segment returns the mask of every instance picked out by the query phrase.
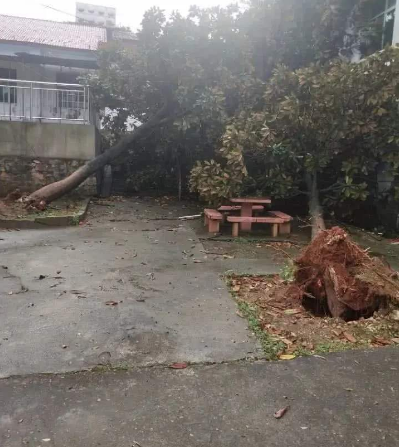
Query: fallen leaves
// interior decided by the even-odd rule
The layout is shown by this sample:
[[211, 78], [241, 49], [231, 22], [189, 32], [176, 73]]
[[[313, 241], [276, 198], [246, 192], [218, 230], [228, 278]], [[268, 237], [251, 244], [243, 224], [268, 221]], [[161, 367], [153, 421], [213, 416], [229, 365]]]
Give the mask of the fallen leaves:
[[291, 360], [296, 358], [296, 355], [292, 354], [281, 354], [279, 357], [280, 360]]
[[352, 343], [356, 343], [357, 341], [357, 340], [351, 333], [344, 331], [342, 334], [348, 341]]
[[387, 346], [391, 344], [393, 342], [390, 340], [388, 340], [383, 337], [379, 336], [375, 336], [372, 341], [375, 344], [381, 346]]
[[302, 313], [303, 311], [303, 310], [298, 308], [296, 309], [288, 309], [284, 311], [284, 314], [289, 315], [296, 315]]
[[[371, 317], [347, 322], [332, 318], [328, 315], [314, 315], [312, 311], [299, 305], [297, 300], [292, 298], [284, 288], [285, 284], [279, 276], [246, 276], [230, 275], [228, 279], [231, 291], [241, 303], [245, 303], [253, 308], [260, 328], [271, 337], [272, 343], [276, 342], [281, 344], [275, 350], [277, 360], [289, 360], [302, 355], [313, 355], [325, 361], [325, 353], [338, 351], [350, 348], [382, 347], [392, 345], [399, 345], [399, 329], [396, 322], [399, 321], [399, 309], [382, 309]], [[235, 313], [240, 317], [246, 316], [239, 310]]]
[[108, 300], [105, 304], [105, 305], [110, 306], [117, 306], [119, 303], [115, 301], [111, 300], [109, 302]]
[[290, 406], [287, 406], [279, 410], [274, 413], [274, 417], [277, 419], [280, 419], [284, 417], [284, 416], [290, 408]]
[[181, 362], [183, 363], [174, 363], [169, 366], [169, 368], [174, 369], [180, 370], [181, 369], [186, 369], [188, 366], [189, 365], [185, 362]]

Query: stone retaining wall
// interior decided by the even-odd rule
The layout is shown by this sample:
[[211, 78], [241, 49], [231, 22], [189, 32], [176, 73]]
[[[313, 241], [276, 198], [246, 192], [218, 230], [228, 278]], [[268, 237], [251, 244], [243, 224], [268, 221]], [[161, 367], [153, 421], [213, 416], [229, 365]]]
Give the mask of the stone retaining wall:
[[[18, 188], [24, 192], [32, 192], [42, 186], [62, 179], [73, 172], [86, 162], [83, 160], [59, 159], [53, 158], [38, 158], [12, 157], [0, 157], [0, 197], [4, 196]], [[83, 183], [77, 190], [82, 193], [90, 195], [96, 193], [96, 180], [93, 175]]]

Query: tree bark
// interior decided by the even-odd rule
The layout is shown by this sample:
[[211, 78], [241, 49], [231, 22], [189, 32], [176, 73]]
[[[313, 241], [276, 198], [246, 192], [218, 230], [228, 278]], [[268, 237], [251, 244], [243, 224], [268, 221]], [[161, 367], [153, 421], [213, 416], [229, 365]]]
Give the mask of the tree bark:
[[86, 163], [67, 177], [59, 181], [52, 183], [41, 188], [26, 197], [25, 201], [28, 205], [37, 206], [41, 203], [45, 205], [59, 198], [73, 190], [86, 180], [90, 176], [125, 152], [132, 144], [149, 135], [154, 128], [159, 127], [173, 120], [174, 116], [168, 116], [172, 111], [173, 106], [166, 102], [165, 105], [159, 110], [155, 116], [145, 123], [140, 126], [120, 140], [117, 144], [105, 152]]
[[312, 235], [311, 233], [312, 241], [319, 232], [326, 229], [323, 214], [323, 209], [320, 203], [318, 184], [317, 177], [317, 173], [315, 172], [311, 174], [307, 174], [306, 178], [306, 182], [308, 187], [309, 195], [309, 212], [311, 219]]

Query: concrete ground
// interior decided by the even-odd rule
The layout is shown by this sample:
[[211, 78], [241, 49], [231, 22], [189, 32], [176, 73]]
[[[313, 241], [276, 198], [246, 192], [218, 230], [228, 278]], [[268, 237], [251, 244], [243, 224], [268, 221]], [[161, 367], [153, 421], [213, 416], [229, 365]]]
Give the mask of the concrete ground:
[[[221, 446], [359, 446], [399, 446], [398, 351], [392, 348], [363, 352], [353, 352], [274, 363], [253, 360], [261, 356], [257, 342], [247, 330], [246, 322], [240, 318], [220, 276], [226, 270], [270, 273], [280, 268], [275, 261], [264, 259], [225, 258], [208, 254], [199, 238], [200, 223], [182, 222], [175, 217], [194, 212], [179, 205], [162, 205], [152, 200], [133, 200], [107, 202], [93, 206], [87, 225], [73, 228], [0, 232], [0, 377], [0, 447], [31, 446], [84, 447]], [[274, 411], [289, 405], [290, 409], [280, 421], [273, 417]], [[173, 370], [168, 367], [175, 362], [192, 363], [187, 369]]]
[[1, 233], [0, 250], [1, 258], [0, 279], [0, 377], [25, 374], [73, 371], [104, 364], [136, 366], [164, 364], [181, 361], [198, 362], [216, 362], [242, 359], [256, 355], [256, 342], [247, 331], [246, 323], [236, 315], [236, 308], [219, 274], [232, 265], [209, 259], [191, 226], [173, 218], [190, 211], [185, 209], [159, 206], [152, 201], [127, 200], [123, 202], [112, 202], [110, 206], [94, 206], [88, 225], [60, 229], [26, 230]]

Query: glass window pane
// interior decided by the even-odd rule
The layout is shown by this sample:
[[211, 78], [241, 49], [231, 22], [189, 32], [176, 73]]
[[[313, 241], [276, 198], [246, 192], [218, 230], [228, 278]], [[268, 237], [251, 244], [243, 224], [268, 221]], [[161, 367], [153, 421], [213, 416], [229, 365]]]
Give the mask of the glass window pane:
[[383, 42], [383, 46], [390, 45], [392, 45], [393, 37], [393, 33], [395, 17], [395, 11], [389, 12], [391, 13], [386, 14], [386, 19], [384, 31]]
[[[0, 87], [0, 102], [13, 103], [17, 103], [17, 90], [14, 82], [6, 81], [0, 81], [0, 83], [6, 87]], [[0, 68], [0, 78], [11, 79], [17, 79], [17, 74], [15, 69]]]
[[388, 3], [388, 8], [392, 7], [396, 5], [396, 0], [389, 0]]
[[375, 17], [380, 14], [382, 14], [385, 10], [386, 5], [386, 1], [384, 0], [371, 0], [371, 1], [367, 3], [366, 7], [368, 12], [368, 15], [370, 19]]

